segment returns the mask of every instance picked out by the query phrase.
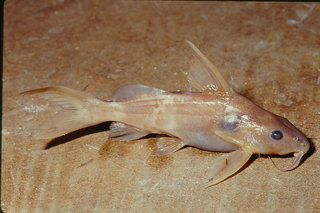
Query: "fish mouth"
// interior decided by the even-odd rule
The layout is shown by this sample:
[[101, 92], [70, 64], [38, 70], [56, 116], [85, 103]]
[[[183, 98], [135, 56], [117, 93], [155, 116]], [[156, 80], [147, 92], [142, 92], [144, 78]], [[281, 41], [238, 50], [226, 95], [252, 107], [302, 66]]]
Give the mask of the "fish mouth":
[[292, 170], [299, 166], [301, 160], [304, 155], [305, 154], [307, 153], [310, 147], [310, 143], [308, 142], [307, 138], [303, 138], [295, 137], [296, 141], [300, 143], [300, 146], [297, 152], [293, 152], [294, 154], [294, 160], [292, 164], [289, 167], [285, 168], [281, 168], [277, 167], [273, 160], [269, 157], [271, 160], [274, 166], [279, 170], [284, 172]]
[[271, 159], [273, 158], [268, 157], [270, 158], [274, 166], [279, 170], [284, 172], [292, 170], [296, 168], [300, 163], [301, 159], [305, 153], [304, 151], [299, 151], [301, 152], [294, 153], [294, 157], [295, 157], [293, 162], [289, 167], [285, 168], [281, 168], [277, 167], [273, 160]]

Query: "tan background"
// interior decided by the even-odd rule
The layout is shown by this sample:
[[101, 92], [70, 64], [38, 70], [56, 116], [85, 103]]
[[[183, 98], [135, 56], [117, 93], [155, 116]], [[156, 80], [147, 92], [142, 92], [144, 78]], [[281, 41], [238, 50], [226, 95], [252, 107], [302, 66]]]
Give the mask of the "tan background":
[[[31, 139], [30, 134], [57, 109], [37, 98], [18, 96], [19, 92], [40, 87], [62, 85], [89, 92], [100, 98], [109, 99], [114, 88], [129, 82], [137, 82], [168, 90], [188, 90], [187, 75], [192, 50], [185, 43], [186, 38], [195, 43], [217, 66], [236, 91], [246, 96], [264, 108], [287, 118], [310, 138], [316, 148], [320, 145], [319, 131], [320, 127], [320, 3], [294, 3], [150, 2], [62, 1], [23, 1], [7, 0], [5, 4], [3, 102], [1, 206], [5, 212], [320, 212], [320, 153], [313, 148], [301, 166], [295, 170], [286, 173], [278, 171], [267, 157], [255, 157], [244, 170], [226, 181], [208, 189], [204, 187], [214, 158], [220, 154], [188, 148], [164, 157], [150, 157], [155, 144], [154, 139], [145, 139], [128, 143], [113, 141], [106, 143], [108, 134], [106, 125], [97, 126], [53, 141]], [[278, 166], [284, 167], [292, 163], [292, 158], [274, 158]]]

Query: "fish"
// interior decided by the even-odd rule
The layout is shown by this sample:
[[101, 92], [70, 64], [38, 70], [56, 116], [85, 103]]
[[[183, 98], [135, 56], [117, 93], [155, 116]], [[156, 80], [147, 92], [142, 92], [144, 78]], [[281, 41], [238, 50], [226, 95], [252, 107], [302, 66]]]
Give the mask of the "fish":
[[235, 92], [230, 86], [219, 71], [199, 49], [191, 41], [186, 41], [193, 51], [189, 75], [189, 82], [194, 91], [168, 91], [140, 84], [131, 83], [118, 88], [114, 92], [111, 100], [105, 101], [97, 98], [86, 92], [60, 86], [35, 89], [22, 93], [30, 95], [37, 94], [44, 98], [61, 106], [61, 111], [41, 126], [34, 136], [39, 139], [52, 139], [80, 129], [112, 120], [110, 127], [109, 138], [120, 141], [130, 141], [140, 139], [150, 134], [158, 134], [156, 147], [151, 154], [157, 156], [162, 156], [174, 153], [184, 147], [189, 146], [208, 151], [225, 153], [213, 159], [213, 166], [209, 181], [210, 186], [220, 183], [239, 171], [246, 164], [253, 154], [270, 154], [285, 155], [293, 153], [294, 157], [293, 163], [288, 167], [279, 170], [288, 171], [294, 169], [300, 164], [300, 160], [309, 149], [310, 145], [305, 135], [286, 119], [260, 107], [245, 97]]

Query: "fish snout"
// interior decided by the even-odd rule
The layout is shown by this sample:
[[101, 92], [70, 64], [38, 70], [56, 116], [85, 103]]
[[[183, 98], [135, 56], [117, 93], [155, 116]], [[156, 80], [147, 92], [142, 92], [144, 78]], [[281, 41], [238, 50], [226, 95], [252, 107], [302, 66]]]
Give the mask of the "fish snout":
[[[273, 161], [272, 161], [275, 167], [279, 169], [281, 171], [289, 171], [294, 169], [299, 165], [301, 160], [305, 153], [307, 153], [310, 147], [310, 144], [307, 138], [303, 135], [299, 137], [299, 136], [294, 137], [294, 139], [297, 145], [296, 144], [293, 152], [294, 154], [294, 160], [292, 164], [289, 167], [285, 168], [278, 168]], [[271, 157], [270, 159], [272, 160]]]
[[297, 152], [296, 150], [295, 155], [299, 153], [303, 153], [304, 154], [309, 150], [310, 146], [310, 144], [308, 140], [305, 136], [297, 136], [294, 138], [296, 142], [297, 142], [299, 146]]
[[298, 136], [294, 138], [296, 142], [297, 142], [299, 146], [297, 151], [295, 152], [294, 153], [294, 161], [290, 166], [286, 168], [280, 169], [282, 171], [288, 171], [292, 170], [297, 167], [300, 163], [301, 159], [304, 155], [304, 154], [308, 152], [310, 145], [309, 141], [308, 140], [305, 136], [301, 135], [303, 136]]

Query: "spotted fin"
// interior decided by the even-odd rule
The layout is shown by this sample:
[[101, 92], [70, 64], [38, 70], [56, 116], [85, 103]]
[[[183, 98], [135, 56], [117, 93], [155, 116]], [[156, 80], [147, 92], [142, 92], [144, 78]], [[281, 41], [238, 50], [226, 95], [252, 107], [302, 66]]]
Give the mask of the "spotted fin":
[[149, 132], [133, 127], [119, 122], [112, 122], [110, 126], [110, 131], [109, 138], [112, 138], [121, 141], [127, 141], [136, 140], [141, 138], [149, 134]]
[[210, 174], [209, 185], [210, 186], [214, 185], [224, 180], [238, 171], [250, 158], [252, 154], [251, 152], [244, 150], [240, 149], [227, 154], [225, 154], [214, 159], [214, 163], [213, 161], [214, 167], [212, 173]]
[[160, 137], [162, 138], [158, 138], [157, 145], [157, 146], [152, 153], [152, 155], [159, 156], [167, 155], [180, 149], [185, 145], [182, 141], [181, 139], [172, 137]]
[[191, 68], [189, 75], [189, 81], [193, 87], [199, 91], [204, 92], [204, 91], [213, 92], [221, 92], [226, 93], [231, 95], [232, 93], [232, 89], [218, 70], [208, 59], [194, 44], [187, 40], [186, 42], [187, 42], [194, 51], [195, 52], [194, 57], [192, 61]]
[[155, 96], [165, 92], [167, 91], [139, 84], [129, 84], [122, 86], [115, 90], [115, 91], [112, 98], [113, 98], [113, 101], [126, 101], [135, 99], [140, 98], [144, 96]]

